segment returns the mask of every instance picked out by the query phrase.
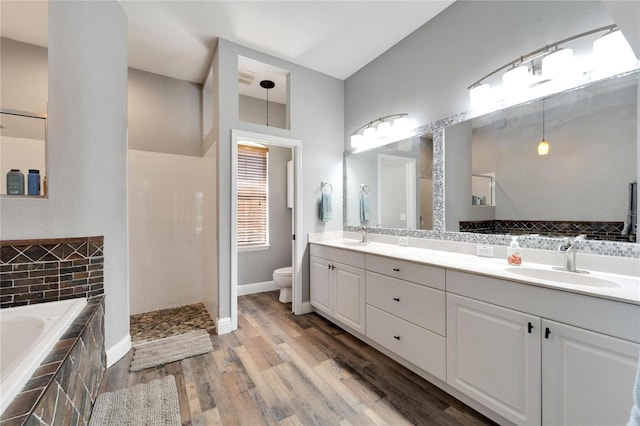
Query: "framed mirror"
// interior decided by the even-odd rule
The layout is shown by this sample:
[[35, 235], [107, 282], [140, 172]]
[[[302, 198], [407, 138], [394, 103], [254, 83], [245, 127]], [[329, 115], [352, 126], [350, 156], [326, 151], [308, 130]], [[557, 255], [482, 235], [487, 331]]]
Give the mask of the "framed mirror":
[[[585, 234], [590, 240], [636, 241], [630, 212], [637, 209], [638, 151], [638, 101], [640, 72], [636, 71], [451, 125], [445, 129], [445, 230], [489, 234], [536, 235], [552, 237]], [[541, 140], [548, 141], [549, 153], [538, 152]]]
[[345, 226], [359, 227], [363, 226], [381, 228], [430, 230], [433, 226], [433, 134], [427, 133], [366, 151], [357, 153], [345, 153]]

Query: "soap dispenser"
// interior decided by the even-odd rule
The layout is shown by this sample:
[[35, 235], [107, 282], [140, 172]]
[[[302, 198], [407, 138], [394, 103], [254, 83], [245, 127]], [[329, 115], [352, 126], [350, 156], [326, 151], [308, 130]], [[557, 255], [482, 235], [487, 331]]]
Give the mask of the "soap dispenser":
[[518, 243], [516, 235], [511, 237], [511, 242], [508, 248], [508, 255], [507, 260], [509, 265], [521, 265], [522, 261], [522, 251]]

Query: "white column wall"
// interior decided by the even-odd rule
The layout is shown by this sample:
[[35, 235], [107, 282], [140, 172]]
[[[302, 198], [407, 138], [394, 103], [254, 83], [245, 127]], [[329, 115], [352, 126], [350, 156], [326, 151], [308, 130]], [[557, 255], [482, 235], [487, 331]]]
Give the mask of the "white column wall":
[[105, 320], [106, 345], [107, 350], [122, 342], [126, 342], [129, 334], [128, 263], [127, 224], [127, 18], [120, 5], [114, 1], [92, 2], [74, 2], [52, 1], [49, 5], [48, 141], [47, 152], [49, 198], [45, 199], [2, 199], [0, 206], [0, 240], [74, 237], [104, 235], [106, 313]]

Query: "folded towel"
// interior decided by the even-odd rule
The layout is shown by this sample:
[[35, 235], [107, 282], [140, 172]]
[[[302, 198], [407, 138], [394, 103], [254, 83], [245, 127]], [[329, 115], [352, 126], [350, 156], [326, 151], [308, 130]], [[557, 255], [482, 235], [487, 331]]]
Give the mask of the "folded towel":
[[370, 204], [369, 199], [369, 195], [364, 193], [365, 192], [361, 192], [360, 201], [360, 220], [363, 221], [367, 221], [371, 219]]
[[329, 222], [332, 218], [332, 203], [331, 194], [327, 194], [323, 192], [322, 194], [320, 206], [320, 217], [323, 222]]

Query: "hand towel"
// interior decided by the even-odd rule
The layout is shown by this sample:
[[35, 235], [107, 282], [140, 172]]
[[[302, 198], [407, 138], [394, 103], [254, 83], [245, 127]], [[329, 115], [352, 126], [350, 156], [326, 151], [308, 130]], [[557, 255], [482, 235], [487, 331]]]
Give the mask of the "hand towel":
[[630, 182], [628, 190], [628, 198], [627, 209], [625, 217], [624, 226], [621, 234], [624, 235], [635, 234], [637, 225], [637, 182]]
[[323, 222], [329, 222], [332, 218], [332, 203], [331, 194], [327, 194], [323, 192], [321, 198], [320, 213], [320, 217]]
[[371, 219], [369, 196], [370, 195], [363, 193], [365, 192], [361, 192], [360, 201], [360, 220], [363, 221], [367, 221]]

